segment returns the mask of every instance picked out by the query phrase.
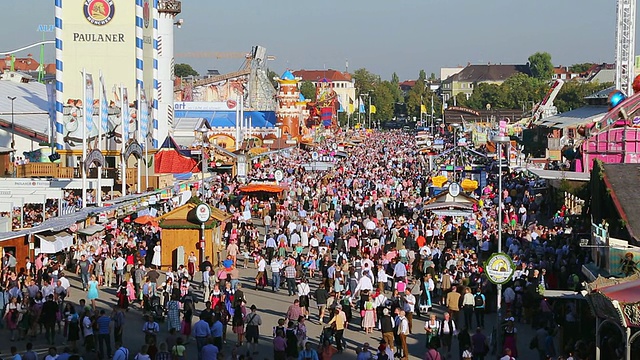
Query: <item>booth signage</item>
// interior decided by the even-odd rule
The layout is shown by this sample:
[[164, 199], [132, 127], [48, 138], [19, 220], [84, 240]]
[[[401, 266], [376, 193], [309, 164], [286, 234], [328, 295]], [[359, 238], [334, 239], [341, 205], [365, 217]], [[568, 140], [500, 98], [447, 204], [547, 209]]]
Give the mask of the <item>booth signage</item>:
[[207, 222], [210, 218], [211, 214], [211, 210], [209, 206], [207, 204], [201, 203], [203, 204], [199, 204], [196, 208], [196, 216], [197, 220], [203, 223]]
[[515, 266], [511, 258], [507, 254], [503, 253], [494, 253], [485, 263], [485, 270], [488, 278], [492, 283], [497, 284], [504, 284], [508, 282], [512, 279], [513, 274], [515, 270]]

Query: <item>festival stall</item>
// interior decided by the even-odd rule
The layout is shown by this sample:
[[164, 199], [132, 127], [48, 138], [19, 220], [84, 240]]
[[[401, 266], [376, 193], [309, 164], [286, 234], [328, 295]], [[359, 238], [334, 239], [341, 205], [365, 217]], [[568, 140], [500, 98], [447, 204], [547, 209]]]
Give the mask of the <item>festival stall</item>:
[[640, 350], [638, 346], [634, 346], [634, 342], [640, 335], [640, 293], [637, 289], [640, 285], [640, 275], [636, 274], [622, 279], [599, 277], [587, 286], [588, 292], [586, 297], [592, 311], [596, 318], [596, 360], [609, 357], [606, 353], [601, 352], [612, 344], [604, 344], [604, 339], [611, 339], [618, 342], [617, 346], [625, 346], [625, 355], [621, 358], [626, 360], [637, 359], [640, 355]]
[[[161, 262], [163, 267], [169, 266], [175, 270], [180, 265], [185, 263], [190, 253], [200, 254], [201, 246], [201, 223], [195, 218], [195, 210], [199, 203], [199, 200], [193, 198], [185, 204], [161, 216], [156, 219], [162, 231], [161, 236]], [[211, 213], [208, 221], [204, 222], [204, 247], [203, 256], [211, 256], [212, 262], [217, 260], [220, 252], [224, 247], [223, 238], [223, 230], [227, 222], [233, 215], [215, 208], [211, 208]], [[198, 259], [201, 262], [205, 259]]]

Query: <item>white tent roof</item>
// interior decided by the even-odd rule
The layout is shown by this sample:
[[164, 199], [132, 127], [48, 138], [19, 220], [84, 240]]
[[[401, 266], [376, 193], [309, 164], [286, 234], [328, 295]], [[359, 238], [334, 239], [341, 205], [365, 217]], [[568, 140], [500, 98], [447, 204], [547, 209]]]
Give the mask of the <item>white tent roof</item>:
[[37, 82], [21, 83], [8, 80], [0, 80], [0, 121], [9, 124], [11, 123], [11, 111], [12, 101], [7, 97], [17, 97], [13, 102], [14, 124], [18, 127], [22, 127], [44, 135], [49, 134], [51, 125], [49, 115], [49, 105], [47, 95], [46, 85]]

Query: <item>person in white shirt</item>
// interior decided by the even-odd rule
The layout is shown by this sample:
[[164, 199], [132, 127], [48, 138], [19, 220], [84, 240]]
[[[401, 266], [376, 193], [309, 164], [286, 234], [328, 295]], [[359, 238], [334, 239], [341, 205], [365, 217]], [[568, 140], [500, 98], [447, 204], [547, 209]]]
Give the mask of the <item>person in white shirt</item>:
[[115, 261], [116, 278], [116, 282], [119, 286], [124, 280], [124, 271], [127, 264], [125, 259], [123, 258], [121, 254], [118, 254], [118, 256]]
[[410, 333], [408, 320], [407, 320], [405, 311], [401, 310], [399, 314], [399, 324], [397, 330], [397, 334], [399, 337], [400, 347], [402, 351], [401, 359], [408, 360], [409, 354], [407, 343], [407, 337]]
[[275, 292], [279, 290], [280, 286], [281, 277], [280, 276], [280, 272], [283, 267], [283, 265], [281, 261], [280, 261], [276, 258], [275, 258], [271, 261], [270, 265], [272, 272], [272, 291]]
[[502, 360], [515, 360], [517, 359], [511, 356], [512, 352], [510, 348], [505, 348], [504, 353], [506, 354], [499, 359]]
[[379, 264], [378, 266], [377, 279], [378, 289], [380, 293], [384, 293], [386, 285], [388, 281], [388, 276], [386, 273], [382, 264]]
[[413, 314], [415, 310], [416, 299], [414, 295], [412, 294], [411, 289], [407, 288], [404, 295], [403, 306], [408, 324], [408, 330], [410, 335], [412, 332], [412, 320]]
[[373, 289], [373, 285], [371, 279], [369, 275], [369, 271], [365, 270], [362, 277], [358, 280], [358, 283], [353, 293], [355, 297], [356, 296], [361, 292], [359, 291], [372, 291]]
[[82, 332], [84, 335], [85, 343], [84, 341], [85, 347], [85, 348], [89, 349], [93, 348], [95, 343], [94, 340], [94, 336], [92, 324], [92, 320], [90, 314], [86, 314], [83, 319], [82, 324]]
[[256, 289], [261, 286], [261, 281], [264, 280], [264, 284], [266, 284], [267, 275], [266, 272], [266, 261], [263, 256], [262, 257], [259, 253], [256, 260], [257, 266], [257, 274], [255, 279], [256, 285]]

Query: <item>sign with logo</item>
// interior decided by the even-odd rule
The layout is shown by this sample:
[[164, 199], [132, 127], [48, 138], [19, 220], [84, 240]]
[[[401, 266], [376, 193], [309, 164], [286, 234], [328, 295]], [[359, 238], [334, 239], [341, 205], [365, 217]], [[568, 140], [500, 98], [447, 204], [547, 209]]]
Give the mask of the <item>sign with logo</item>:
[[226, 111], [235, 109], [237, 105], [237, 102], [233, 100], [228, 101], [212, 102], [174, 102], [174, 111]]
[[319, 154], [318, 153], [314, 151], [315, 152], [312, 152], [311, 156], [313, 160], [318, 160], [319, 156]]
[[84, 0], [84, 15], [87, 21], [94, 25], [101, 26], [106, 24], [110, 22], [113, 18], [115, 11], [113, 0]]
[[275, 171], [274, 176], [276, 181], [279, 182], [283, 180], [284, 175], [282, 170], [279, 169]]
[[497, 284], [504, 284], [508, 282], [512, 279], [513, 274], [515, 270], [515, 265], [512, 260], [507, 254], [503, 253], [494, 253], [485, 263], [485, 270], [488, 278], [492, 283]]
[[208, 221], [211, 215], [211, 210], [209, 206], [207, 204], [201, 203], [196, 208], [196, 217], [199, 222], [204, 223]]
[[460, 186], [458, 183], [454, 182], [449, 185], [449, 194], [453, 197], [457, 197], [460, 193]]
[[149, 0], [145, 0], [143, 4], [143, 17], [144, 27], [147, 28], [149, 27], [150, 21], [150, 9]]

